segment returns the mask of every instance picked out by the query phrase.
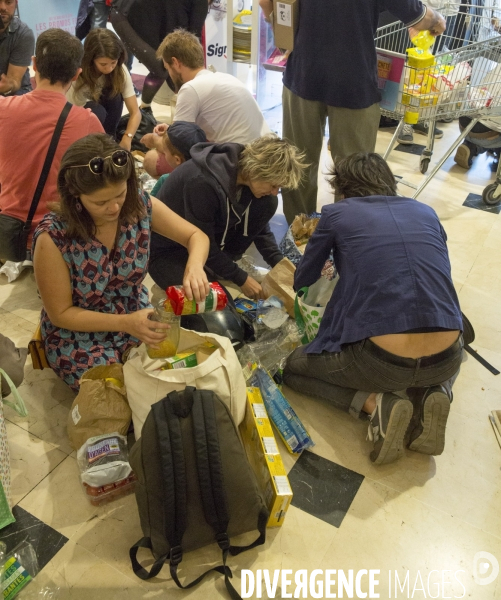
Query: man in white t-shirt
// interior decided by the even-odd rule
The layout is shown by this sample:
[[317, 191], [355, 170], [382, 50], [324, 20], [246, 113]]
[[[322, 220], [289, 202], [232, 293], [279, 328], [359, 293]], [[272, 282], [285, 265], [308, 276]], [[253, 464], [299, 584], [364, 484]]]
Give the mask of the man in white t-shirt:
[[[178, 92], [175, 120], [193, 122], [203, 129], [209, 141], [220, 143], [231, 142], [246, 144], [270, 132], [269, 128], [257, 103], [245, 85], [234, 76], [224, 73], [215, 73], [204, 68], [204, 56], [203, 49], [197, 37], [184, 29], [179, 29], [166, 36], [159, 48], [157, 54], [163, 61]], [[145, 157], [145, 169], [153, 176], [157, 177], [166, 172], [163, 155], [155, 150], [151, 150]], [[158, 142], [167, 129], [167, 125], [161, 124], [155, 128], [155, 134], [143, 137], [143, 142], [150, 147], [160, 149]]]

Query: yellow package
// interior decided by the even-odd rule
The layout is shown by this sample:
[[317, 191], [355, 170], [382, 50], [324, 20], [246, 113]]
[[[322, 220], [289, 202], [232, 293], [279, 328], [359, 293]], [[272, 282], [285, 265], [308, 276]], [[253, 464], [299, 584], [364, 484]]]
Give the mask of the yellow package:
[[239, 428], [249, 461], [256, 475], [259, 485], [264, 493], [266, 502], [270, 515], [267, 525], [269, 527], [278, 527], [282, 525], [293, 495], [272, 428], [259, 388], [253, 387], [248, 387], [246, 413], [244, 420]]

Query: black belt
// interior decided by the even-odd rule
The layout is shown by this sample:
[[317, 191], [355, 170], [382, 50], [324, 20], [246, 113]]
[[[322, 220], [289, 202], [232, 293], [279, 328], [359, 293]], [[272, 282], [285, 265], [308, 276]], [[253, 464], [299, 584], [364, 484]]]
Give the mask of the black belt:
[[408, 368], [412, 368], [416, 366], [418, 362], [421, 367], [427, 367], [436, 365], [454, 356], [463, 346], [462, 334], [458, 339], [449, 347], [439, 353], [415, 359], [403, 357], [393, 354], [385, 350], [370, 340], [366, 339], [363, 347], [369, 351], [369, 353], [385, 362], [401, 367]]

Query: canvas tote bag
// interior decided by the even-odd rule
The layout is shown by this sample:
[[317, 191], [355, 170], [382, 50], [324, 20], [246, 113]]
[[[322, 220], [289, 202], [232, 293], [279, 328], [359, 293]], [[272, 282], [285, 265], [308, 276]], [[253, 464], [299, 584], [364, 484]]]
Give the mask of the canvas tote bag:
[[187, 385], [200, 389], [214, 391], [228, 407], [237, 426], [241, 423], [245, 415], [246, 399], [246, 386], [241, 367], [231, 342], [228, 338], [214, 334], [203, 334], [181, 328], [181, 333], [178, 353], [208, 341], [218, 348], [202, 362], [196, 366], [188, 368], [161, 370], [165, 362], [160, 359], [150, 359], [147, 354], [145, 345], [132, 349], [124, 366], [124, 377], [128, 400], [131, 409], [135, 436], [139, 439], [143, 425], [151, 409], [151, 405], [162, 399], [172, 391], [183, 391]]

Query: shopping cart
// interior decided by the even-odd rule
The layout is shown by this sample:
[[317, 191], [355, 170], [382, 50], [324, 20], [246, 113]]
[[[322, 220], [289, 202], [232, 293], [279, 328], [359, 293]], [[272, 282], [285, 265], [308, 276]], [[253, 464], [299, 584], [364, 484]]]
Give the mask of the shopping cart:
[[[420, 172], [426, 174], [433, 154], [435, 124], [437, 120], [448, 121], [465, 116], [471, 119], [469, 123], [419, 186], [405, 180], [399, 182], [414, 189], [414, 199], [420, 194], [450, 156], [463, 141], [480, 119], [501, 118], [501, 9], [498, 1], [485, 7], [475, 3], [462, 4], [453, 2], [445, 2], [440, 12], [446, 17], [447, 29], [436, 41], [432, 50], [435, 55], [434, 65], [425, 64], [408, 57], [407, 49], [413, 48], [406, 26], [398, 22], [379, 28], [375, 39], [378, 57], [378, 77], [383, 99], [381, 105], [382, 114], [400, 122], [384, 155], [385, 160], [392, 151], [405, 124], [428, 123], [427, 144], [420, 157]], [[488, 204], [495, 204], [501, 201], [501, 170], [497, 170], [496, 182], [484, 188], [483, 200]]]

